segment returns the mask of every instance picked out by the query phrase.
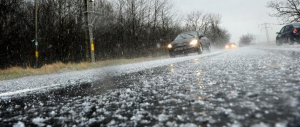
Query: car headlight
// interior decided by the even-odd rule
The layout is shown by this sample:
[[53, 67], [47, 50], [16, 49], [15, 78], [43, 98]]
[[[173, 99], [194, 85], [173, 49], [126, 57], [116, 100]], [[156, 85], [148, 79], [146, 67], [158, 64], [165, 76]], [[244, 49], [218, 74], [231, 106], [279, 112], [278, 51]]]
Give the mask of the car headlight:
[[227, 49], [230, 47], [227, 45], [224, 47]]
[[170, 50], [172, 48], [172, 44], [168, 44], [169, 45], [167, 46]]
[[196, 40], [194, 40], [190, 42], [190, 45], [194, 46], [197, 45], [198, 41]]

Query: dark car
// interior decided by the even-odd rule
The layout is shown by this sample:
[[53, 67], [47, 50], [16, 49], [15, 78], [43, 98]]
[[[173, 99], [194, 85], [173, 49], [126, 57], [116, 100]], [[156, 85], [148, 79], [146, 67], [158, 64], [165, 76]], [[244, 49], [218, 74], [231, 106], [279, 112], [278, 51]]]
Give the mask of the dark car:
[[281, 45], [284, 43], [287, 43], [291, 45], [295, 43], [294, 42], [300, 43], [300, 33], [299, 35], [300, 27], [300, 23], [292, 23], [294, 24], [290, 24], [283, 27], [280, 31], [281, 32], [277, 32], [278, 36], [277, 34], [276, 41], [276, 45], [280, 46]]
[[209, 51], [210, 51], [210, 42], [208, 38], [204, 36], [205, 35], [200, 32], [194, 31], [190, 32], [188, 32], [182, 33], [177, 36], [172, 43], [168, 45], [169, 53], [170, 53], [170, 57], [174, 57], [179, 54], [189, 55], [187, 54], [192, 53], [196, 52], [200, 55], [203, 51], [205, 49]]

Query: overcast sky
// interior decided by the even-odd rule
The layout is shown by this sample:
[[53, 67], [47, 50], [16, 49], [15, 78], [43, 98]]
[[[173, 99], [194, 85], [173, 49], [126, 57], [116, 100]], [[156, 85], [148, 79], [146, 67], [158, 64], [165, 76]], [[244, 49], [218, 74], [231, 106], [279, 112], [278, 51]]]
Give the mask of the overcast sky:
[[264, 23], [268, 23], [275, 24], [271, 26], [274, 29], [269, 29], [270, 41], [274, 41], [276, 36], [276, 32], [279, 31], [282, 25], [276, 25], [279, 23], [277, 18], [271, 17], [267, 14], [272, 12], [273, 10], [269, 8], [266, 8], [267, 2], [271, 0], [175, 0], [173, 1], [178, 12], [182, 14], [186, 14], [189, 12], [196, 10], [203, 11], [209, 13], [214, 13], [222, 15], [221, 26], [227, 29], [231, 35], [231, 42], [235, 42], [238, 43], [240, 36], [249, 33], [253, 34], [258, 36], [258, 42], [267, 42], [265, 30], [261, 30], [257, 25]]

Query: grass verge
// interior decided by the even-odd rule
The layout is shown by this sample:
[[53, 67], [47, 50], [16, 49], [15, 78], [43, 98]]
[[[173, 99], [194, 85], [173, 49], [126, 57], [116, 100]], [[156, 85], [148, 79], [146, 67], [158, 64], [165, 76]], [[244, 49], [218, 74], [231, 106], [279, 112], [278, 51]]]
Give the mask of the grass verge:
[[52, 64], [48, 64], [43, 66], [40, 68], [36, 69], [29, 67], [25, 68], [17, 67], [12, 67], [4, 70], [0, 70], [0, 81], [3, 80], [8, 80], [13, 79], [30, 76], [37, 75], [60, 73], [72, 71], [84, 70], [93, 68], [97, 68], [109, 66], [127, 64], [141, 62], [155, 60], [161, 59], [168, 58], [168, 56], [164, 56], [162, 57], [152, 57], [148, 58], [144, 57], [142, 58], [128, 59], [119, 59], [113, 60], [99, 61], [95, 63], [84, 62], [78, 63], [67, 63], [57, 62]]

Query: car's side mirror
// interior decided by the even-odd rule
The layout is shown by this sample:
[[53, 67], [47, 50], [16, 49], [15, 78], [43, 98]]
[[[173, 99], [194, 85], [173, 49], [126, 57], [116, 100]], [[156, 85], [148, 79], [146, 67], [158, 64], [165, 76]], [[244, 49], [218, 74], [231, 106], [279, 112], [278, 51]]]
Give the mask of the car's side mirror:
[[280, 32], [276, 32], [276, 34], [280, 34]]
[[201, 35], [198, 37], [201, 38], [205, 36]]

